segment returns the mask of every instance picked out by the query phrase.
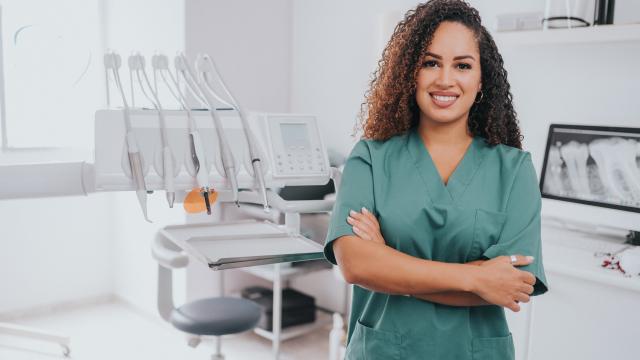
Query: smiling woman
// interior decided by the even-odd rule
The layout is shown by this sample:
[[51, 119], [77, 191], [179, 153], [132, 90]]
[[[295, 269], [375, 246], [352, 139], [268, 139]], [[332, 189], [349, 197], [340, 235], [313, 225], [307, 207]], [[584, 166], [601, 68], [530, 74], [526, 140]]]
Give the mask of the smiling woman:
[[504, 308], [517, 312], [521, 303], [548, 290], [542, 262], [540, 234], [540, 194], [530, 154], [521, 149], [521, 137], [502, 60], [490, 35], [482, 25], [478, 12], [462, 0], [432, 0], [408, 12], [396, 28], [383, 54], [360, 115], [365, 138], [356, 144], [346, 163], [326, 239], [325, 254], [328, 260], [338, 265], [346, 280], [354, 285], [346, 359], [473, 359], [512, 360], [515, 356], [512, 336], [505, 319]]
[[[472, 31], [465, 26], [459, 23], [447, 21], [442, 23], [434, 33], [433, 40], [423, 58], [422, 66], [418, 72], [416, 82], [416, 100], [420, 109], [425, 109], [421, 115], [426, 119], [442, 122], [457, 121], [465, 121], [468, 116], [468, 112], [476, 98], [476, 94], [481, 93], [481, 67], [479, 61], [478, 47]], [[439, 110], [448, 108], [455, 104], [456, 111], [449, 111], [439, 114]]]
[[[482, 85], [475, 89], [467, 89], [465, 106], [458, 104], [459, 108], [468, 110], [468, 126], [470, 131], [484, 137], [492, 145], [501, 143], [521, 149], [521, 136], [512, 102], [512, 96], [501, 56], [490, 33], [482, 25], [477, 10], [459, 12], [459, 1], [432, 1], [408, 12], [404, 19], [397, 25], [391, 39], [384, 50], [361, 109], [358, 128], [363, 128], [365, 139], [385, 140], [418, 125], [420, 119], [419, 96], [420, 76], [425, 68], [435, 70], [435, 74], [444, 77], [439, 81], [453, 81], [453, 77], [463, 74], [471, 83], [482, 80]], [[460, 96], [461, 92], [447, 95]], [[451, 65], [459, 72], [452, 72]]]

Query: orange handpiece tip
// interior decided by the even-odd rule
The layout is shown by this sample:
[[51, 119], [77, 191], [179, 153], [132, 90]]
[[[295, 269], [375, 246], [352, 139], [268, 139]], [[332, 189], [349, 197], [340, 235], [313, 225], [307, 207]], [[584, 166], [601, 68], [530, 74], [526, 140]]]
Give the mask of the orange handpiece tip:
[[[206, 212], [206, 205], [200, 189], [194, 189], [188, 193], [184, 201], [183, 206], [186, 212], [191, 214], [196, 213]], [[217, 199], [217, 193], [213, 190], [209, 190], [209, 200], [211, 205], [213, 205]]]

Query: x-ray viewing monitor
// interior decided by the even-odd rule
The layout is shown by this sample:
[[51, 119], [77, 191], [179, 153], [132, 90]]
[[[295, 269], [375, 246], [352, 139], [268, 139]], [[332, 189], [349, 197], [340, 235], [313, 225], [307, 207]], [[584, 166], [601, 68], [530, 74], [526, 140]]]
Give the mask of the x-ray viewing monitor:
[[551, 124], [549, 131], [544, 159], [540, 179], [540, 189], [543, 199], [543, 215], [548, 215], [628, 230], [640, 230], [640, 128], [591, 126]]

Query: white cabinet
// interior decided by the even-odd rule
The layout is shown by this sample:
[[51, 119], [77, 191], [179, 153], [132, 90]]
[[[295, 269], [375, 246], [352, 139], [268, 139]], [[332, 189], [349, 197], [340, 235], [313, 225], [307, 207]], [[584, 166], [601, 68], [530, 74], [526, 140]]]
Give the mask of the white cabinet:
[[[620, 288], [557, 273], [549, 273], [549, 282], [553, 284], [553, 290], [535, 301], [531, 338], [532, 342], [530, 359], [570, 359], [593, 360], [609, 359], [628, 360], [638, 359], [640, 355], [635, 344], [638, 340], [637, 328], [640, 323], [640, 292]], [[601, 271], [614, 271], [603, 269]]]
[[625, 277], [621, 272], [601, 267], [602, 257], [595, 257], [594, 253], [600, 251], [614, 251], [623, 247], [623, 239], [564, 230], [550, 226], [543, 226], [543, 257], [549, 289], [546, 294], [536, 297], [518, 313], [507, 312], [507, 316], [514, 338], [518, 360], [578, 359], [583, 360], [600, 360], [605, 359], [632, 360], [640, 358], [640, 351], [635, 345], [638, 341], [637, 329], [640, 323], [640, 277]]

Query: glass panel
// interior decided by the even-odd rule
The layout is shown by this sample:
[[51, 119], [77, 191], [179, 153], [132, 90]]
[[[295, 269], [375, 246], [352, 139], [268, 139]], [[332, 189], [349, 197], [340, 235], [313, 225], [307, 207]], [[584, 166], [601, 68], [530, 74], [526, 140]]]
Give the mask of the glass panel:
[[102, 55], [99, 0], [69, 0], [59, 1], [37, 0], [2, 0], [0, 4], [2, 8], [2, 23], [1, 32], [3, 45], [5, 104], [8, 145], [12, 147], [38, 147], [49, 146], [72, 147], [93, 147], [93, 123], [95, 110], [104, 106], [104, 75]]

